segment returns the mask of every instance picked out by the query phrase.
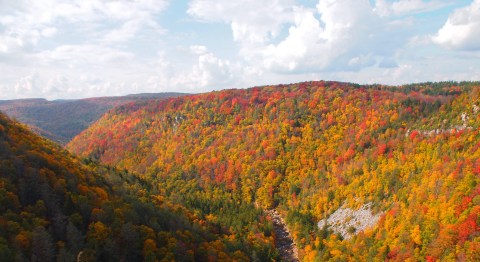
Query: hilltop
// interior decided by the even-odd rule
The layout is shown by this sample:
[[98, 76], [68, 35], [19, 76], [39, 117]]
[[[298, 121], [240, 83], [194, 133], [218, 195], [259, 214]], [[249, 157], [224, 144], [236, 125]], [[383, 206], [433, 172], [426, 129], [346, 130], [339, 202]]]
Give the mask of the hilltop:
[[[144, 101], [116, 107], [68, 144], [67, 148], [75, 154], [139, 174], [169, 199], [205, 216], [208, 221], [222, 221], [217, 208], [225, 198], [244, 205], [254, 203], [266, 209], [275, 208], [285, 220], [299, 250], [300, 257], [306, 261], [321, 260], [451, 260], [478, 260], [480, 247], [479, 221], [480, 191], [479, 103], [480, 83], [426, 83], [395, 87], [376, 85], [367, 86], [345, 83], [319, 81], [236, 90], [227, 90], [155, 101]], [[350, 223], [348, 227], [336, 227], [327, 223]], [[228, 218], [232, 226], [236, 225], [236, 218]], [[227, 205], [223, 210], [232, 211], [233, 206]], [[376, 221], [363, 221], [373, 216]]]

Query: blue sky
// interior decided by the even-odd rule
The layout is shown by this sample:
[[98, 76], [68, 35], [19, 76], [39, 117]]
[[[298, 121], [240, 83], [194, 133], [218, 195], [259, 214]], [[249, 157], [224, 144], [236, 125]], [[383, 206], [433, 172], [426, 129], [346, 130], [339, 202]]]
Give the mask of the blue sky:
[[331, 80], [364, 83], [399, 84], [428, 81], [461, 80], [480, 80], [480, 0], [272, 0], [268, 1], [248, 0], [229, 1], [211, 0], [41, 0], [20, 0], [14, 1], [0, 0], [0, 95], [0, 99], [43, 97], [50, 99], [119, 95], [135, 93], [176, 91], [193, 93], [232, 88], [244, 88], [253, 86], [316, 80]]

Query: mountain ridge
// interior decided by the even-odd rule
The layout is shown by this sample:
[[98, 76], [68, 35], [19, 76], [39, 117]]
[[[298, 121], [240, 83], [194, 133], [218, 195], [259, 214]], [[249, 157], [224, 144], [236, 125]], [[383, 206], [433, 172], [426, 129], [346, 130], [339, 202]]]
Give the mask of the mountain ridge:
[[167, 92], [169, 93], [157, 93], [133, 94], [125, 96], [116, 96], [96, 97], [80, 99], [66, 99], [48, 100], [41, 98], [26, 99], [6, 100], [0, 100], [0, 110], [19, 121], [32, 127], [34, 131], [43, 136], [64, 145], [113, 107], [141, 100], [156, 99], [186, 95], [182, 93]]
[[[427, 83], [397, 87], [374, 85], [366, 86], [344, 83], [321, 81], [235, 90], [226, 90], [159, 101], [140, 102], [115, 108], [68, 144], [67, 148], [74, 153], [141, 174], [148, 180], [160, 184], [165, 195], [187, 203], [195, 200], [177, 194], [186, 184], [193, 183], [199, 190], [237, 196], [251, 203], [257, 202], [266, 209], [276, 207], [283, 214], [298, 247], [300, 257], [307, 261], [319, 260], [397, 260], [478, 259], [479, 223], [480, 180], [477, 157], [480, 151], [475, 142], [479, 139], [479, 114], [470, 114], [469, 124], [471, 128], [430, 136], [417, 132], [407, 134], [407, 130], [431, 130], [439, 126], [452, 127], [462, 122], [462, 112], [471, 112], [480, 97], [479, 86], [476, 82], [455, 82]], [[351, 239], [345, 240], [329, 228], [318, 228], [317, 223], [342, 207], [356, 209], [370, 203], [373, 214], [382, 213], [377, 226], [356, 233]]]

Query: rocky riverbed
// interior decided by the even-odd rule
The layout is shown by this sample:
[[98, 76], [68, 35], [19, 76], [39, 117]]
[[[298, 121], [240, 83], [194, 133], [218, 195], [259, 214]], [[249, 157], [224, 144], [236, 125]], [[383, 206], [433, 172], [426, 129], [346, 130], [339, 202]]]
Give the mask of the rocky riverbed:
[[275, 244], [282, 258], [282, 261], [295, 262], [299, 262], [298, 255], [298, 250], [288, 229], [282, 217], [278, 213], [275, 209], [269, 210], [264, 211], [272, 218], [275, 234]]

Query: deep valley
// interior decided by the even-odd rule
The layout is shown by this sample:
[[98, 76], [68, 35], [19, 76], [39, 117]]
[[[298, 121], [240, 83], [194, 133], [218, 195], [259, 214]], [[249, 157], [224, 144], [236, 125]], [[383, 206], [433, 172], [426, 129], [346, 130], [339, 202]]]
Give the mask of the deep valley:
[[[64, 147], [32, 132], [25, 125], [0, 114], [0, 257], [9, 261], [48, 260], [73, 261], [79, 256], [85, 261], [405, 261], [480, 261], [480, 97], [480, 84], [476, 82], [448, 82], [415, 84], [400, 86], [364, 85], [338, 82], [315, 81], [284, 85], [225, 90], [163, 98], [153, 97], [113, 105], [78, 131], [72, 139], [62, 140]], [[67, 123], [49, 113], [56, 126]], [[67, 137], [51, 128], [54, 136]], [[70, 115], [57, 104], [59, 113]], [[96, 108], [86, 106], [84, 113]]]

